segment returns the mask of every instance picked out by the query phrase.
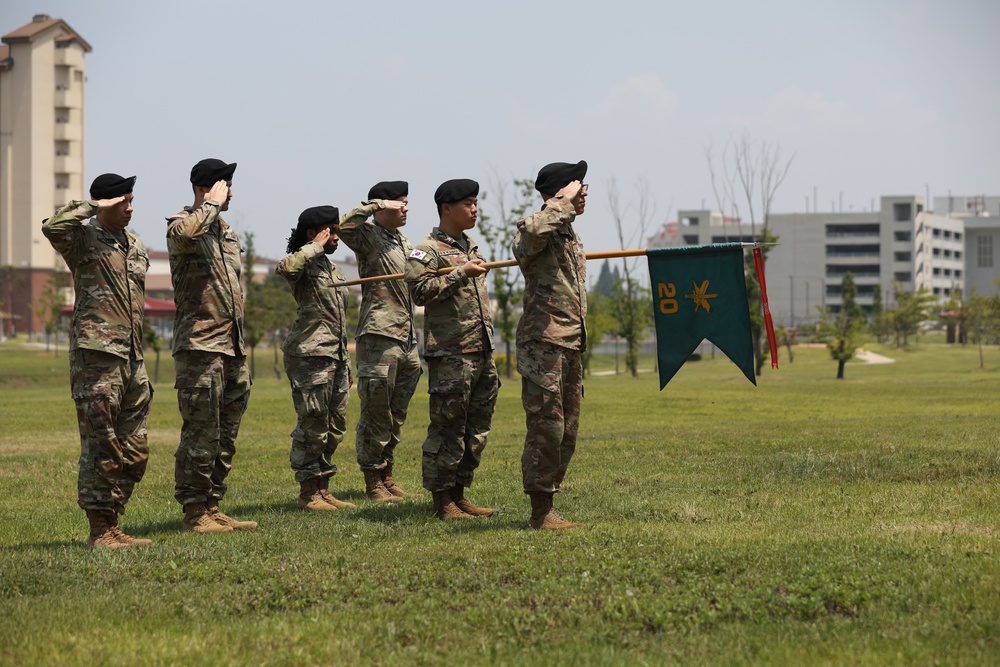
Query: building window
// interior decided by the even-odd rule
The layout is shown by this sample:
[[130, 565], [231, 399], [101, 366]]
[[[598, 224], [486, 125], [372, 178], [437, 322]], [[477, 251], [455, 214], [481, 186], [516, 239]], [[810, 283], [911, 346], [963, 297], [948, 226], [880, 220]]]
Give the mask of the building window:
[[943, 253], [945, 258], [950, 258], [952, 255], [952, 251], [948, 249], [944, 249]]
[[902, 262], [906, 262], [911, 261], [912, 257], [911, 252], [905, 252], [899, 251], [901, 252], [894, 252], [894, 261]]
[[932, 255], [935, 257], [939, 257], [941, 254], [941, 249], [939, 248], [933, 248], [932, 251]]
[[952, 237], [952, 232], [948, 230], [944, 230], [943, 232], [945, 240], [946, 239], [951, 239]]
[[962, 252], [960, 251], [955, 251], [954, 254], [955, 259], [961, 259], [962, 257]]
[[978, 268], [993, 268], [993, 237], [988, 235], [977, 236], [977, 264]]
[[912, 207], [910, 203], [895, 203], [893, 206], [893, 210], [894, 220], [898, 222], [909, 221], [912, 219]]
[[941, 236], [941, 230], [936, 228], [932, 228], [932, 237], [935, 238], [940, 238]]
[[894, 280], [898, 282], [909, 282], [912, 280], [912, 276], [911, 272], [894, 272]]
[[959, 232], [955, 232], [954, 235], [954, 237], [956, 241], [960, 241], [962, 238], [962, 234]]
[[940, 296], [941, 294], [941, 288], [937, 287], [934, 287], [933, 290], [933, 294], [936, 296]]
[[894, 232], [894, 240], [898, 242], [908, 242], [912, 240], [912, 235], [911, 231], [907, 230], [908, 231], [900, 231]]
[[954, 274], [956, 278], [961, 278], [962, 276], [962, 270], [958, 269], [955, 269]]
[[934, 267], [931, 273], [935, 276], [940, 276], [941, 274], [941, 269], [938, 267]]
[[683, 240], [686, 245], [697, 245], [699, 241], [698, 235], [683, 235]]

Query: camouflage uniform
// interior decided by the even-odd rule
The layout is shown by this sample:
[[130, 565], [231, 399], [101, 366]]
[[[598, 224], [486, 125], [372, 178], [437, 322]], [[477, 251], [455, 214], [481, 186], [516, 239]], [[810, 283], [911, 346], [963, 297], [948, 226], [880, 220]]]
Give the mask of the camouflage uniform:
[[175, 361], [178, 403], [183, 422], [179, 446], [175, 455], [175, 498], [183, 505], [223, 499], [226, 490], [225, 480], [231, 469], [240, 422], [247, 407], [252, 383], [246, 361], [244, 333], [244, 298], [241, 283], [241, 248], [238, 236], [219, 215], [220, 207], [217, 202], [207, 201], [196, 208], [185, 207], [184, 211], [168, 219], [167, 241], [176, 308], [172, 350]]
[[576, 445], [583, 385], [582, 354], [586, 347], [586, 259], [582, 244], [571, 223], [577, 217], [572, 202], [560, 196], [549, 200], [543, 210], [520, 221], [511, 247], [525, 278], [523, 310], [517, 329], [517, 368], [522, 377], [522, 401], [526, 416], [527, 433], [522, 458], [522, 471], [524, 492], [558, 492]]
[[[409, 405], [422, 372], [417, 350], [413, 319], [413, 300], [409, 290], [401, 281], [383, 281], [364, 284], [357, 335], [358, 391], [361, 401], [361, 412], [356, 431], [356, 448], [358, 462], [361, 470], [391, 467]], [[366, 219], [376, 211], [385, 208], [381, 200], [374, 200], [341, 217], [339, 238], [356, 253], [360, 277], [397, 274], [404, 271], [412, 246], [407, 238], [397, 231], [390, 231]]]
[[72, 270], [76, 296], [71, 332], [70, 359], [72, 396], [76, 404], [81, 443], [78, 484], [78, 505], [85, 510], [111, 510], [122, 514], [136, 484], [142, 480], [148, 461], [147, 422], [153, 391], [143, 361], [144, 284], [149, 261], [145, 246], [139, 238], [126, 229], [120, 234], [113, 233], [95, 220], [83, 222], [99, 210], [93, 201], [73, 201], [43, 223], [42, 231]]
[[332, 287], [332, 283], [345, 281], [344, 275], [327, 257], [322, 245], [310, 241], [279, 263], [275, 271], [289, 282], [298, 305], [297, 314], [283, 345], [285, 371], [290, 381], [294, 406], [298, 417], [297, 425], [291, 434], [292, 442], [290, 461], [297, 483], [334, 475], [338, 470], [331, 460], [346, 431], [346, 414], [350, 385], [350, 359], [347, 351], [346, 310], [348, 291], [347, 287]]
[[492, 316], [485, 275], [470, 279], [460, 267], [445, 275], [437, 275], [437, 269], [449, 266], [459, 267], [472, 259], [484, 259], [477, 245], [463, 234], [468, 250], [453, 238], [436, 227], [416, 248], [408, 259], [405, 280], [410, 286], [415, 304], [424, 306], [425, 339], [424, 354], [429, 366], [430, 420], [427, 438], [423, 446], [423, 487], [433, 492], [448, 490], [457, 485], [469, 488], [487, 441], [499, 387], [499, 379], [493, 356], [494, 345]]

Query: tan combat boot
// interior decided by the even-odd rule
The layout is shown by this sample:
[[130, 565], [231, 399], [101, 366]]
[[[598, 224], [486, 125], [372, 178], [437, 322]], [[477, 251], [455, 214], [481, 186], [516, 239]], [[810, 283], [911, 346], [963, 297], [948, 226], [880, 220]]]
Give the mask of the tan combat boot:
[[327, 503], [338, 509], [356, 509], [356, 505], [352, 503], [340, 500], [334, 497], [329, 491], [330, 476], [324, 476], [317, 479], [317, 486], [318, 492], [322, 499]]
[[298, 499], [298, 507], [305, 510], [314, 511], [335, 511], [337, 508], [323, 499], [319, 492], [316, 477], [308, 480], [300, 482], [300, 493]]
[[583, 525], [567, 521], [558, 515], [553, 508], [553, 494], [544, 492], [530, 492], [532, 511], [529, 526], [534, 529], [547, 530], [556, 530], [571, 529], [580, 527]]
[[456, 484], [450, 491], [451, 498], [459, 509], [467, 514], [477, 517], [492, 517], [495, 512], [493, 508], [485, 507], [478, 507], [464, 497], [464, 487], [460, 484]]
[[192, 503], [184, 506], [184, 512], [183, 529], [203, 534], [212, 533], [223, 533], [234, 531], [233, 526], [223, 525], [215, 522], [208, 513], [204, 503]]
[[381, 478], [381, 471], [366, 469], [362, 471], [364, 475], [366, 487], [366, 495], [369, 499], [379, 503], [397, 502], [403, 499], [394, 495], [387, 490]]
[[121, 542], [131, 547], [148, 547], [152, 545], [152, 540], [143, 538], [135, 538], [123, 532], [118, 525], [117, 514], [115, 514], [113, 530], [116, 538]]
[[417, 497], [423, 495], [419, 493], [412, 493], [406, 492], [395, 483], [392, 475], [393, 467], [393, 463], [389, 463], [379, 472], [384, 486], [389, 493], [398, 498]]
[[115, 529], [117, 525], [116, 516], [113, 510], [85, 510], [90, 527], [90, 532], [87, 544], [91, 548], [111, 549], [128, 548], [132, 546], [118, 539]]
[[467, 519], [475, 519], [476, 517], [461, 510], [455, 503], [448, 490], [432, 492], [434, 507], [434, 516], [443, 521]]
[[223, 526], [229, 526], [236, 530], [256, 530], [258, 527], [258, 523], [254, 521], [242, 521], [231, 517], [221, 512], [219, 508], [219, 499], [214, 498], [210, 498], [206, 503], [206, 510], [210, 518], [216, 523]]

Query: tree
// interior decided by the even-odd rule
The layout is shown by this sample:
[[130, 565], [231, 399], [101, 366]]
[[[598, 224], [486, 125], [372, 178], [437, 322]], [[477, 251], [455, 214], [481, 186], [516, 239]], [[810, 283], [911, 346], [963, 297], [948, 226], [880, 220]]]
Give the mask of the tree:
[[253, 280], [253, 272], [257, 257], [255, 253], [254, 238], [250, 231], [244, 234], [245, 257], [244, 264], [246, 278], [245, 301], [244, 305], [245, 319], [244, 325], [247, 344], [250, 349], [250, 361], [251, 375], [256, 377], [254, 349], [268, 337], [274, 350], [274, 364], [273, 369], [277, 379], [281, 378], [278, 350], [281, 339], [295, 317], [296, 305], [286, 280], [274, 273], [268, 275], [260, 282]]
[[159, 382], [160, 355], [161, 349], [161, 344], [160, 337], [153, 327], [151, 322], [148, 318], [144, 318], [144, 337], [146, 345], [155, 352], [155, 361], [153, 381], [154, 385]]
[[616, 265], [612, 271], [608, 260], [605, 260], [602, 264], [598, 278], [595, 284], [595, 291], [602, 296], [608, 298], [612, 298], [614, 294], [615, 285], [622, 279]]
[[616, 332], [617, 326], [613, 304], [613, 296], [601, 294], [599, 290], [595, 288], [587, 293], [587, 302], [588, 300], [586, 323], [587, 337], [587, 347], [583, 354], [582, 360], [585, 374], [590, 374], [590, 364], [594, 348], [601, 343], [605, 335], [610, 332]]
[[[769, 232], [768, 225], [774, 196], [786, 177], [795, 156], [784, 159], [779, 145], [753, 141], [746, 130], [739, 139], [730, 138], [719, 157], [715, 156], [710, 145], [705, 150], [713, 191], [720, 213], [741, 219], [741, 205], [746, 205], [751, 225], [751, 238], [764, 243], [775, 243], [778, 238]], [[769, 347], [764, 344], [765, 328], [759, 287], [752, 260], [746, 262], [746, 279], [757, 375], [761, 374], [764, 362], [769, 355]], [[765, 263], [770, 246], [763, 246], [762, 253]], [[762, 222], [760, 234], [756, 231], [758, 220]]]
[[[3, 313], [11, 307], [13, 299], [13, 288], [20, 285], [25, 281], [23, 275], [19, 274], [13, 266], [8, 265], [4, 265], [0, 267], [0, 339], [3, 339], [7, 331], [5, 324], [6, 317]], [[13, 313], [9, 313], [13, 329]]]
[[858, 346], [858, 335], [864, 322], [864, 315], [862, 310], [856, 302], [858, 291], [853, 275], [849, 270], [842, 279], [841, 287], [842, 301], [840, 309], [837, 313], [832, 313], [830, 309], [824, 311], [821, 307], [821, 317], [820, 321], [821, 333], [830, 336], [827, 346], [832, 358], [838, 362], [837, 379], [843, 379], [846, 362], [853, 358]]
[[[494, 202], [493, 208], [497, 222], [493, 222], [494, 217], [482, 213], [478, 227], [486, 244], [489, 262], [501, 261], [510, 257], [511, 245], [515, 235], [517, 222], [540, 206], [540, 199], [535, 190], [533, 179], [513, 179], [514, 193], [509, 195], [506, 184], [494, 174], [492, 187], [497, 196], [488, 198], [485, 192], [480, 194], [481, 199]], [[516, 330], [519, 306], [523, 295], [523, 279], [518, 267], [499, 267], [490, 270], [493, 285], [492, 296], [496, 303], [495, 320], [505, 347], [505, 377], [512, 377], [512, 357], [511, 348], [516, 339]]]
[[881, 289], [876, 288], [873, 295], [873, 303], [871, 315], [871, 320], [869, 325], [870, 331], [875, 337], [878, 343], [882, 343], [888, 340], [892, 331], [892, 319], [891, 314], [885, 311], [883, 304]]
[[[615, 284], [613, 308], [618, 324], [618, 334], [626, 340], [626, 366], [633, 376], [638, 376], [638, 349], [640, 338], [652, 321], [652, 296], [650, 290], [639, 281], [638, 262], [645, 258], [622, 259], [623, 277]], [[608, 203], [621, 249], [625, 250], [639, 239], [646, 239], [646, 229], [655, 214], [655, 204], [652, 199], [647, 182], [641, 178], [636, 182], [636, 195], [632, 203], [623, 205], [614, 177], [608, 180]], [[630, 211], [636, 217], [632, 235], [626, 238], [626, 219]]]
[[921, 323], [929, 319], [931, 309], [936, 302], [935, 298], [926, 287], [922, 287], [913, 293], [906, 292], [898, 282], [894, 286], [896, 301], [898, 305], [897, 309], [892, 312], [892, 321], [896, 347], [906, 346], [910, 335], [917, 335]]
[[1000, 330], [1000, 296], [988, 297], [977, 293], [973, 290], [965, 301], [963, 314], [967, 333], [972, 342], [977, 343], [980, 361], [980, 369], [985, 369], [985, 361], [983, 351], [983, 344], [991, 338], [995, 338]]
[[257, 258], [255, 250], [254, 233], [247, 231], [244, 235], [245, 256], [244, 261], [244, 270], [246, 278], [244, 309], [244, 326], [246, 342], [250, 352], [250, 371], [251, 377], [256, 377], [255, 356], [255, 348], [263, 339], [268, 318], [265, 310], [260, 302], [257, 286], [254, 280], [254, 270]]
[[[58, 331], [58, 324], [62, 315], [62, 310], [66, 303], [61, 291], [66, 284], [67, 280], [66, 274], [59, 272], [52, 272], [42, 291], [33, 304], [33, 311], [43, 322], [46, 339], [46, 351], [49, 351], [51, 336]], [[58, 342], [55, 341], [55, 352], [58, 353]]]
[[785, 345], [787, 351], [789, 364], [794, 362], [793, 346], [797, 337], [797, 329], [794, 327], [786, 328], [782, 322], [776, 329], [775, 335], [779, 343]]

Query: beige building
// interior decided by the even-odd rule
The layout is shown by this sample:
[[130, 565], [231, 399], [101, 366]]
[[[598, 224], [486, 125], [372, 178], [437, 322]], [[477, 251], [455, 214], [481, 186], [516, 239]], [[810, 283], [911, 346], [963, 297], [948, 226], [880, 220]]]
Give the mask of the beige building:
[[32, 312], [31, 303], [44, 289], [53, 271], [65, 271], [65, 265], [41, 233], [41, 221], [70, 200], [84, 198], [84, 151], [85, 57], [92, 47], [64, 21], [39, 13], [29, 23], [3, 36], [0, 48], [0, 272], [0, 319], [0, 334], [11, 332], [12, 328], [21, 333], [38, 334], [42, 328], [41, 320]]

